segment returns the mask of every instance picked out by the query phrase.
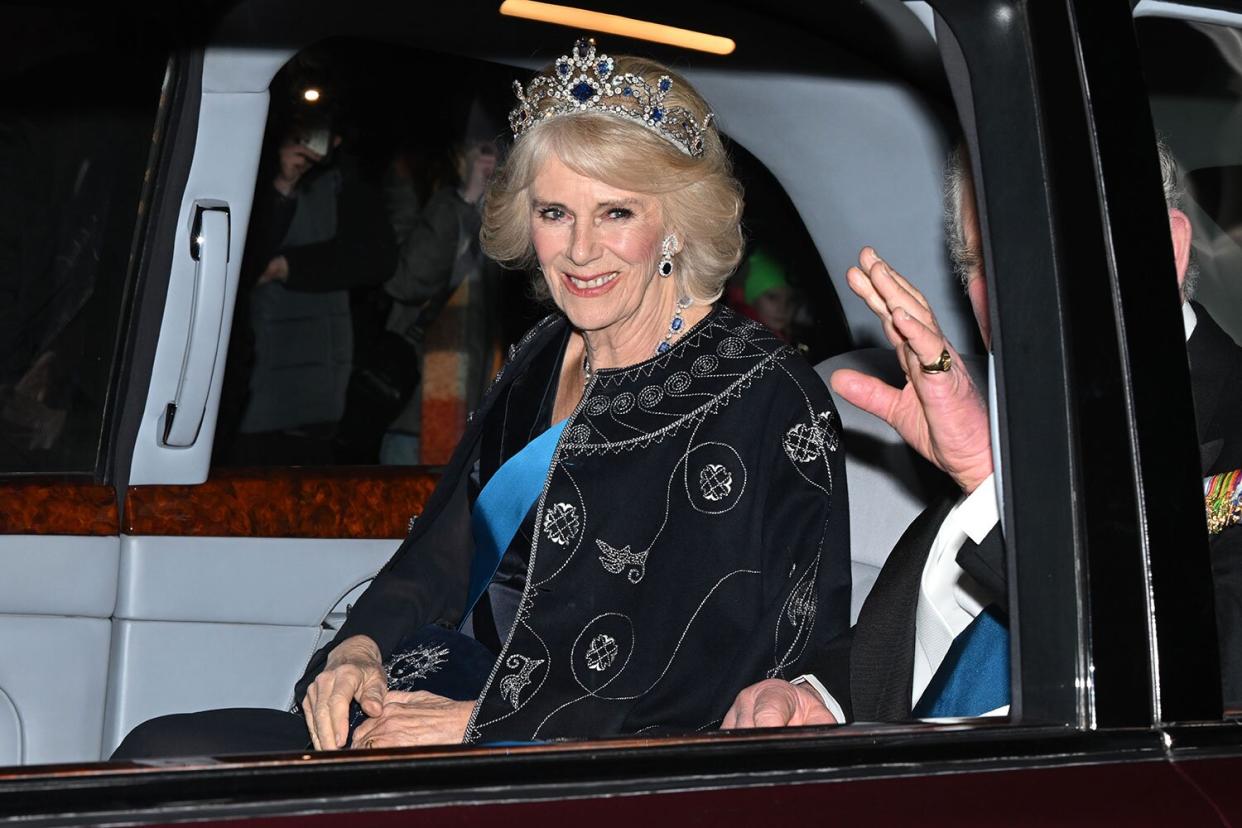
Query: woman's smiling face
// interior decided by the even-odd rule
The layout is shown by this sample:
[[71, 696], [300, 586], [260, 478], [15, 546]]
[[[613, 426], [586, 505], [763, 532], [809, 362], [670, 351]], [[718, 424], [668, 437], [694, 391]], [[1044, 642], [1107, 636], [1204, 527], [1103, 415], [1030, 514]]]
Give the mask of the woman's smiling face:
[[604, 331], [617, 326], [643, 328], [645, 318], [662, 318], [672, 309], [673, 285], [657, 285], [657, 270], [664, 230], [660, 201], [652, 195], [619, 189], [573, 171], [553, 155], [543, 163], [530, 188], [532, 241], [540, 265], [554, 301], [579, 331]]

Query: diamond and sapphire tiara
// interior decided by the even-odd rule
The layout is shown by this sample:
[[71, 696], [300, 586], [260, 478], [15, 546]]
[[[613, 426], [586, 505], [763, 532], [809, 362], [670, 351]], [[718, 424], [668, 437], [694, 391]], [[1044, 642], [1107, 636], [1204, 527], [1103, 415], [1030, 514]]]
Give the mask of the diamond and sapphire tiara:
[[681, 107], [666, 107], [665, 100], [674, 83], [668, 75], [660, 76], [653, 87], [642, 77], [631, 74], [614, 74], [614, 60], [609, 56], [597, 53], [593, 39], [583, 38], [577, 41], [570, 55], [560, 57], [555, 63], [551, 75], [537, 75], [524, 89], [519, 81], [514, 81], [514, 88], [519, 104], [508, 117], [516, 139], [538, 122], [552, 117], [584, 111], [599, 111], [621, 116], [647, 127], [692, 157], [701, 157], [704, 146], [704, 136], [714, 116], [709, 112], [700, 124], [688, 110]]

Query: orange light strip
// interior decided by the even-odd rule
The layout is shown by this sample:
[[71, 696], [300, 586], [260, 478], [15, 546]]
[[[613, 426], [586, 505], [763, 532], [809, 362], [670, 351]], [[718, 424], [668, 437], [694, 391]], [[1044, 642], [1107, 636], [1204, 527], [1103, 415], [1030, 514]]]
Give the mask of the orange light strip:
[[681, 28], [604, 13], [530, 0], [503, 0], [499, 10], [501, 14], [589, 31], [595, 31], [654, 42], [721, 55], [731, 54], [737, 46], [732, 39]]

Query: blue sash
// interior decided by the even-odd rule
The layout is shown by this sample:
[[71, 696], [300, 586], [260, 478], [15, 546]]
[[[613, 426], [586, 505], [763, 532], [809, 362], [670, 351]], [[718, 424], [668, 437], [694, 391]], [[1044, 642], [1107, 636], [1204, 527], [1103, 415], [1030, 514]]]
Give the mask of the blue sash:
[[979, 716], [1010, 703], [1009, 668], [1009, 637], [1006, 622], [993, 606], [989, 606], [956, 638], [913, 711], [915, 718], [966, 717]]
[[504, 554], [531, 508], [539, 498], [558, 442], [568, 420], [564, 420], [551, 426], [503, 464], [486, 484], [476, 500], [471, 516], [472, 532], [476, 550], [471, 566], [469, 592], [463, 622], [492, 580]]

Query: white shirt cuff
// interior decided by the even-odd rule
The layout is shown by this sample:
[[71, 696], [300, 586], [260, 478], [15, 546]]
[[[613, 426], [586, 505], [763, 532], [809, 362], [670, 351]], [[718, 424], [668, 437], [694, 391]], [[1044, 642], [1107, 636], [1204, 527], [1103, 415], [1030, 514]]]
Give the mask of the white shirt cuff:
[[976, 489], [955, 507], [954, 514], [959, 526], [975, 544], [981, 544], [999, 521], [999, 513], [998, 500], [995, 488], [995, 474], [988, 476]]
[[809, 685], [821, 699], [828, 710], [839, 724], [846, 724], [846, 718], [840, 705], [835, 698], [813, 674], [805, 674], [793, 679], [790, 683], [794, 685], [803, 684]]

